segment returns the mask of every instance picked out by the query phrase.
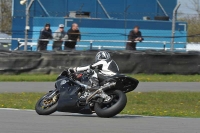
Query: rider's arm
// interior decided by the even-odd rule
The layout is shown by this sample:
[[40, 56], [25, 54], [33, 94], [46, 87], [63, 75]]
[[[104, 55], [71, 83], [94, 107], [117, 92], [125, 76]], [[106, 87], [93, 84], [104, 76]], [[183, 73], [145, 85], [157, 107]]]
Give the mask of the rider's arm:
[[91, 69], [96, 69], [94, 68], [102, 70], [103, 65], [107, 64], [107, 62], [105, 61], [99, 61], [95, 63], [90, 66]]
[[77, 72], [84, 71], [90, 69], [90, 66], [86, 66], [84, 67], [77, 67], [76, 70]]
[[102, 69], [103, 65], [104, 63], [105, 65], [105, 61], [100, 61], [98, 62], [97, 62], [91, 65], [83, 67], [77, 67], [76, 70], [77, 72], [84, 71], [89, 69], [93, 69], [97, 68], [98, 69]]

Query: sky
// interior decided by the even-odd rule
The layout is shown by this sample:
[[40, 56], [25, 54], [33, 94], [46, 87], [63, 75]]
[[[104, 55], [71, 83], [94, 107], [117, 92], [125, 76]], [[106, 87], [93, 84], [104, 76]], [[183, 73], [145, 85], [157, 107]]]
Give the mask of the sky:
[[189, 8], [191, 7], [192, 9], [193, 5], [191, 3], [192, 0], [178, 0], [181, 4], [180, 9], [179, 7], [179, 12], [186, 14], [195, 14], [197, 13]]

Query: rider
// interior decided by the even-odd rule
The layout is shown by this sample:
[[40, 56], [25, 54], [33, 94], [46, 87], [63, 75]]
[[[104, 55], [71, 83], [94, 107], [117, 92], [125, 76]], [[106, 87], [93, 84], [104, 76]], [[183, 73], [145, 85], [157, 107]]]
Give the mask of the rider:
[[95, 59], [95, 63], [92, 64], [84, 67], [81, 67], [69, 68], [70, 71], [75, 72], [79, 72], [89, 70], [91, 69], [94, 70], [93, 73], [91, 80], [92, 80], [92, 87], [99, 86], [99, 81], [101, 81], [107, 78], [108, 77], [114, 76], [118, 74], [119, 74], [119, 70], [118, 66], [114, 60], [112, 60], [109, 53], [105, 51], [101, 51], [97, 53]]

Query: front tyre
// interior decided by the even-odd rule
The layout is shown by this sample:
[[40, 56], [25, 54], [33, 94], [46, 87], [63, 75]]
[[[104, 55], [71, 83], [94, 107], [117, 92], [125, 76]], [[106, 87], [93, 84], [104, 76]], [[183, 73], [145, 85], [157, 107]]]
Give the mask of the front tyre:
[[53, 113], [57, 110], [58, 100], [58, 94], [55, 93], [53, 96], [51, 96], [52, 92], [49, 93], [45, 95], [41, 98], [39, 99], [35, 106], [35, 111], [36, 109], [37, 114], [42, 115], [49, 115]]
[[107, 118], [112, 117], [116, 115], [122, 111], [126, 105], [127, 101], [127, 97], [126, 96], [122, 91], [118, 90], [114, 90], [114, 91], [106, 93], [111, 97], [110, 101], [105, 101], [107, 102], [103, 101], [102, 103], [97, 102], [96, 104], [95, 102], [95, 106], [94, 109], [96, 113], [99, 117], [103, 117]]

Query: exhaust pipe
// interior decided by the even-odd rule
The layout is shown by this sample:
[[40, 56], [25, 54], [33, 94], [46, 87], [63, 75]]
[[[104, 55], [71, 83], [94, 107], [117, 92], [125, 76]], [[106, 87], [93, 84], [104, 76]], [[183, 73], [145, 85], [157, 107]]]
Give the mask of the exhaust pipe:
[[107, 85], [102, 86], [101, 90], [102, 89], [104, 91], [108, 89], [109, 89], [113, 88], [116, 84], [114, 81], [113, 83], [110, 83]]
[[101, 93], [101, 92], [106, 90], [109, 89], [110, 89], [116, 85], [116, 83], [112, 83], [102, 86], [92, 94], [89, 96], [88, 97], [86, 100], [86, 103], [88, 103], [96, 94]]

